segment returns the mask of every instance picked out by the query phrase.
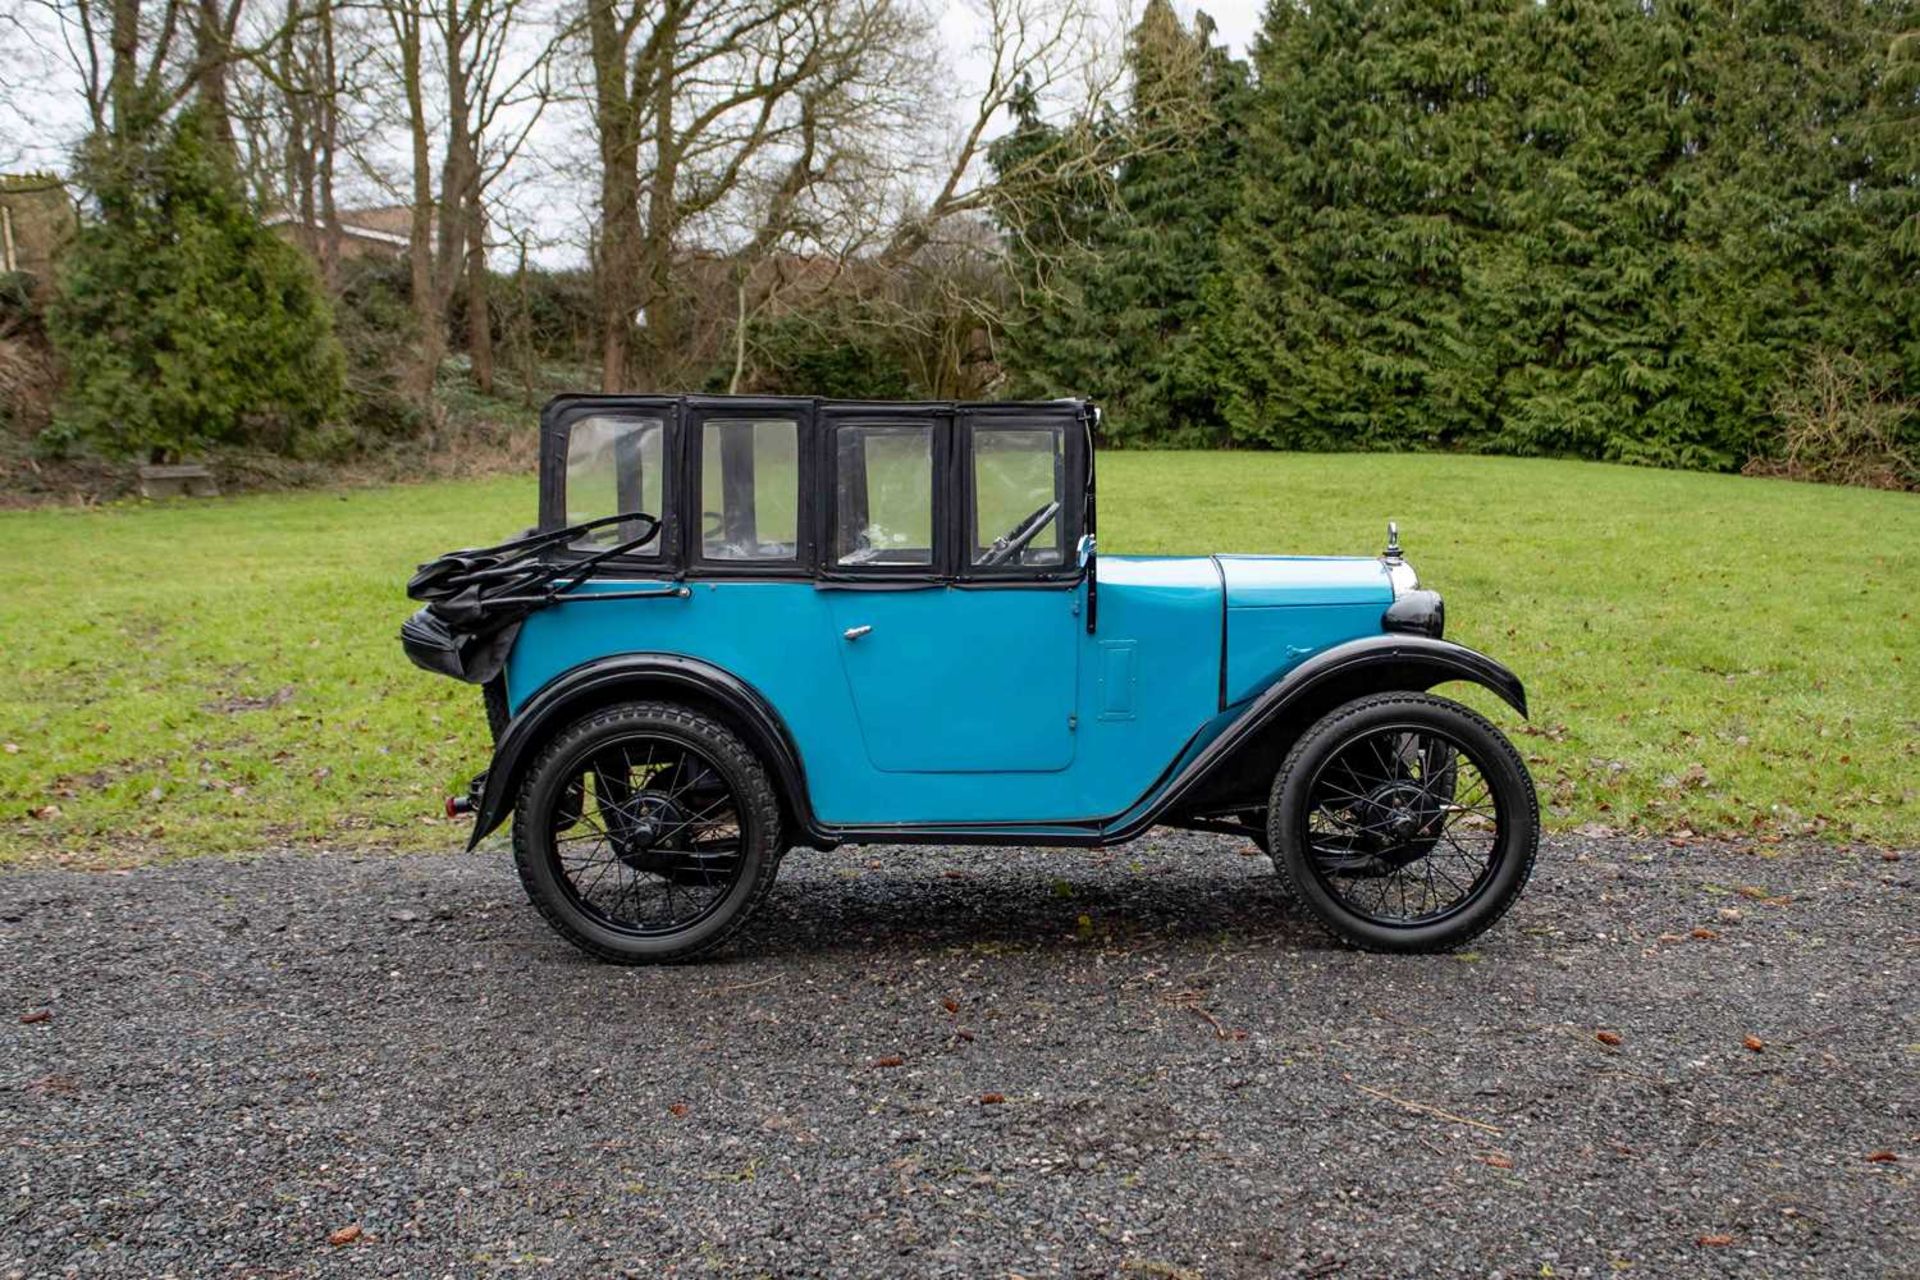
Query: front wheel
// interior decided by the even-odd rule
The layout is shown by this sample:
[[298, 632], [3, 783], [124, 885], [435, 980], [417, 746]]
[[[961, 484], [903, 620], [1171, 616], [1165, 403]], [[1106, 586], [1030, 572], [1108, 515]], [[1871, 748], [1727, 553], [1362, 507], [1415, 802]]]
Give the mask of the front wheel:
[[772, 884], [781, 853], [778, 801], [761, 763], [729, 728], [691, 709], [666, 703], [627, 703], [592, 713], [557, 734], [528, 773], [514, 817], [516, 869], [530, 898], [557, 933], [598, 959], [630, 964], [683, 960], [714, 950], [738, 930]]
[[1433, 952], [1461, 945], [1493, 925], [1511, 905], [1529, 878], [1538, 843], [1538, 805], [1531, 778], [1516, 750], [1490, 722], [1457, 702], [1424, 694], [1394, 693], [1365, 697], [1341, 706], [1311, 727], [1292, 748], [1276, 777], [1270, 799], [1268, 834], [1277, 868], [1303, 903], [1340, 938], [1365, 949], [1388, 952]]

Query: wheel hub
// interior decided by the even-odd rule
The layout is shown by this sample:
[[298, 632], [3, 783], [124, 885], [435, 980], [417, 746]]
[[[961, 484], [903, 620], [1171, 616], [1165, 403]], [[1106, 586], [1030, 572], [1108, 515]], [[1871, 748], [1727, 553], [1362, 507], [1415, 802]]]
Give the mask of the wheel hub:
[[684, 823], [678, 806], [669, 797], [653, 792], [641, 792], [619, 807], [618, 814], [611, 823], [619, 857], [630, 866], [642, 870], [652, 869], [661, 859], [654, 853], [656, 844]]
[[1365, 826], [1397, 840], [1405, 839], [1415, 833], [1432, 814], [1433, 805], [1423, 788], [1411, 780], [1397, 780], [1376, 786], [1368, 793], [1363, 809], [1362, 820]]
[[1419, 782], [1411, 779], [1398, 779], [1379, 784], [1369, 790], [1355, 815], [1376, 857], [1390, 868], [1415, 860], [1427, 851], [1419, 838], [1429, 832], [1440, 812], [1438, 803]]

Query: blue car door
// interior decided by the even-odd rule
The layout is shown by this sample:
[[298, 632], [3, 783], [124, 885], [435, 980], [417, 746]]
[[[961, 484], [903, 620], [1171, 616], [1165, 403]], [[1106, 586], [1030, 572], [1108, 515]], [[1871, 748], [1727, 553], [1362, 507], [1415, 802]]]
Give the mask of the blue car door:
[[1066, 493], [1073, 420], [1051, 421], [1045, 413], [830, 410], [823, 412], [822, 445], [832, 498], [819, 564], [847, 685], [871, 765], [891, 773], [1032, 773], [1064, 770], [1074, 761], [1082, 590], [1072, 551], [1078, 496]]

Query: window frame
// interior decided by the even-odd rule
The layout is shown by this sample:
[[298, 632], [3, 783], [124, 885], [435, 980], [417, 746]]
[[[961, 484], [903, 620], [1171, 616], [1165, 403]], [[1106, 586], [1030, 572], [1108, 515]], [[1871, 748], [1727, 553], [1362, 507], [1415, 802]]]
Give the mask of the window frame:
[[[678, 517], [681, 483], [680, 449], [682, 404], [676, 397], [582, 396], [557, 397], [542, 410], [538, 526], [543, 532], [567, 527], [567, 465], [573, 427], [581, 421], [598, 418], [659, 420], [662, 429], [661, 476], [661, 511], [652, 513], [662, 520], [656, 553], [617, 556], [609, 563], [613, 571], [626, 578], [678, 578], [683, 561]], [[591, 549], [566, 547], [556, 553], [581, 558], [593, 553]]]
[[[1056, 587], [1094, 578], [1080, 553], [1082, 539], [1094, 531], [1094, 478], [1091, 445], [1099, 410], [1086, 401], [975, 403], [842, 401], [780, 396], [695, 396], [574, 393], [555, 397], [541, 410], [539, 530], [554, 531], [566, 524], [566, 464], [573, 423], [592, 417], [658, 418], [664, 426], [660, 555], [616, 558], [609, 574], [632, 579], [813, 580], [822, 584], [894, 590], [938, 583], [962, 587]], [[700, 432], [709, 418], [790, 418], [796, 422], [800, 476], [796, 524], [796, 558], [789, 561], [710, 560], [696, 556], [703, 522], [682, 518], [690, 494], [698, 492]], [[837, 527], [836, 430], [847, 425], [907, 425], [929, 427], [932, 441], [933, 565], [838, 566], [833, 563], [833, 534]], [[1056, 429], [1064, 432], [1062, 521], [1067, 564], [978, 569], [970, 564], [974, 514], [972, 432], [982, 426], [1015, 429]]]
[[[817, 575], [823, 582], [865, 582], [919, 585], [951, 580], [951, 539], [947, 528], [951, 515], [949, 475], [953, 411], [902, 405], [897, 407], [877, 405], [829, 409], [823, 416], [817, 451], [822, 482], [817, 490], [821, 515]], [[929, 436], [931, 562], [925, 565], [881, 564], [838, 564], [838, 536], [840, 516], [839, 455], [840, 433], [846, 429], [891, 428], [925, 429]]]
[[[679, 467], [688, 518], [680, 522], [680, 553], [688, 575], [706, 578], [806, 578], [813, 575], [817, 541], [815, 512], [819, 504], [812, 498], [818, 487], [818, 464], [813, 443], [815, 413], [811, 403], [784, 399], [743, 397], [690, 403], [685, 414]], [[707, 557], [704, 547], [704, 447], [707, 424], [716, 421], [766, 422], [774, 420], [791, 421], [794, 428], [798, 488], [795, 497], [795, 553], [789, 559], [747, 559]]]
[[[1015, 585], [1025, 583], [1052, 585], [1077, 582], [1085, 575], [1076, 550], [1081, 537], [1087, 496], [1080, 482], [1083, 477], [1091, 483], [1085, 454], [1087, 433], [1079, 414], [1037, 412], [1032, 406], [974, 408], [960, 413], [954, 451], [958, 493], [956, 525], [952, 532], [958, 581], [963, 585]], [[1061, 437], [1056, 491], [1061, 506], [1055, 517], [1063, 553], [1061, 564], [1047, 566], [1014, 563], [1000, 566], [981, 566], [972, 564], [977, 518], [976, 436], [982, 431], [1053, 431]]]

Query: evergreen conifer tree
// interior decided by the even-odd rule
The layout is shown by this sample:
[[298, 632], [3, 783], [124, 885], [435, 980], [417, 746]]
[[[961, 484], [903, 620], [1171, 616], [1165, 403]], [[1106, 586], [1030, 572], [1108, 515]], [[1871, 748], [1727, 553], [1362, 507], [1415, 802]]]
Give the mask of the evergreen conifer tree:
[[1210, 295], [1210, 329], [1229, 422], [1237, 438], [1287, 447], [1335, 448], [1461, 444], [1481, 439], [1491, 430], [1498, 373], [1492, 351], [1476, 330], [1500, 210], [1500, 61], [1517, 8], [1506, 0], [1468, 0], [1446, 5], [1333, 0], [1303, 8], [1278, 0], [1270, 6], [1254, 57], [1258, 84], [1251, 104], [1240, 205], [1225, 234], [1222, 278]]
[[214, 444], [252, 444], [286, 450], [342, 406], [344, 363], [314, 271], [304, 255], [263, 227], [246, 204], [227, 149], [218, 143], [198, 109], [188, 109], [167, 125], [152, 114], [120, 136], [96, 142], [83, 157], [79, 178], [98, 200], [100, 216], [86, 221], [62, 265], [48, 327], [70, 375], [59, 427], [110, 454], [164, 460]]
[[1115, 151], [1122, 156], [1109, 197], [1091, 189], [1081, 192], [1080, 240], [1059, 245], [1063, 255], [1007, 351], [1017, 384], [1030, 395], [1089, 394], [1102, 401], [1109, 438], [1201, 443], [1217, 440], [1220, 423], [1211, 373], [1202, 360], [1203, 287], [1217, 268], [1218, 228], [1236, 202], [1239, 115], [1249, 88], [1246, 68], [1214, 41], [1214, 26], [1203, 13], [1189, 29], [1165, 0], [1150, 0], [1129, 41], [1130, 92], [1125, 111], [1113, 127]]
[[1513, 159], [1502, 190], [1500, 265], [1481, 328], [1499, 346], [1502, 371], [1498, 430], [1486, 443], [1501, 450], [1644, 461], [1712, 463], [1711, 452], [1689, 452], [1682, 440], [1692, 429], [1678, 314], [1690, 206], [1699, 184], [1695, 164], [1707, 127], [1700, 44], [1713, 19], [1686, 2], [1647, 8], [1633, 0], [1556, 0], [1524, 8], [1516, 25], [1503, 97], [1507, 147]]

